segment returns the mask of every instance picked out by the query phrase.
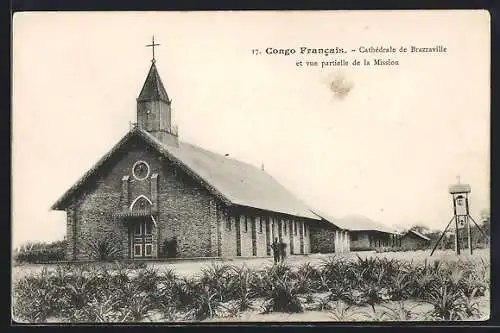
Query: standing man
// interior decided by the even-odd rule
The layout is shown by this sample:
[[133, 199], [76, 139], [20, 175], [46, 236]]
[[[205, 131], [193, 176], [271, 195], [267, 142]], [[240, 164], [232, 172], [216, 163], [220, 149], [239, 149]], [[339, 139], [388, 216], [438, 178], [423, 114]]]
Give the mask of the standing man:
[[281, 262], [283, 262], [285, 261], [286, 253], [286, 242], [285, 244], [282, 240], [279, 244], [279, 249]]
[[278, 241], [278, 238], [275, 238], [274, 241], [271, 246], [272, 248], [274, 258], [274, 262], [275, 264], [279, 262], [280, 258], [280, 252], [279, 254], [280, 249]]

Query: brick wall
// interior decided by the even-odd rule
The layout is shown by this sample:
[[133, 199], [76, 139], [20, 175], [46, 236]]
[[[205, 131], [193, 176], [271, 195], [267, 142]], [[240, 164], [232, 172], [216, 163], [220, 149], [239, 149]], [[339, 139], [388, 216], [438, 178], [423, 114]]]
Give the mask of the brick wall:
[[[227, 207], [204, 187], [178, 167], [171, 163], [141, 140], [133, 137], [116, 155], [100, 168], [99, 174], [90, 179], [85, 190], [76, 197], [75, 204], [67, 208], [67, 240], [68, 238], [67, 258], [87, 259], [88, 255], [83, 246], [82, 235], [96, 238], [110, 232], [114, 233], [119, 241], [117, 245], [122, 251], [124, 257], [129, 257], [130, 253], [129, 225], [126, 219], [115, 217], [117, 212], [127, 210], [135, 199], [142, 195], [152, 202], [157, 211], [154, 217], [157, 227], [153, 229], [153, 257], [160, 256], [165, 252], [164, 243], [175, 238], [177, 243], [176, 257], [217, 256], [236, 256], [238, 247], [237, 236], [240, 235], [241, 256], [253, 256], [252, 243], [252, 219], [255, 219], [255, 234], [256, 256], [273, 255], [267, 249], [276, 236], [287, 244], [287, 254], [290, 254], [292, 241], [295, 254], [299, 254], [302, 245], [305, 253], [310, 253], [309, 226], [302, 242], [300, 232], [303, 219], [296, 219], [299, 230], [295, 236], [293, 220], [288, 216], [252, 209]], [[147, 162], [150, 167], [150, 174], [146, 180], [140, 181], [134, 178], [131, 171], [133, 164], [140, 160]], [[247, 233], [244, 226], [246, 216], [247, 222]], [[262, 219], [262, 232], [259, 230]], [[70, 241], [74, 235], [75, 243]], [[285, 236], [285, 223], [287, 224]]]
[[241, 214], [240, 216], [239, 214], [241, 245], [241, 256], [246, 257], [248, 257], [253, 256], [252, 249], [252, 240], [251, 235], [252, 231], [251, 226], [251, 220], [249, 216], [245, 214]]
[[222, 256], [227, 257], [232, 257], [237, 256], [237, 244], [236, 240], [237, 234], [236, 221], [240, 221], [233, 216], [235, 215], [230, 215], [226, 209], [224, 215], [224, 220], [221, 228], [222, 232], [221, 243], [222, 243], [221, 250]]
[[74, 219], [75, 218], [74, 211], [74, 206], [73, 204], [68, 207], [66, 214], [66, 241], [67, 239], [66, 255], [65, 253], [66, 260], [74, 260], [76, 255], [75, 242], [75, 231], [74, 229], [76, 225], [75, 226]]
[[293, 242], [294, 254], [303, 254], [303, 249], [300, 245], [304, 243], [302, 238], [303, 236], [302, 232], [303, 222], [301, 219], [295, 218], [291, 221], [292, 226]]
[[272, 254], [272, 250], [271, 245], [273, 241], [272, 234], [272, 229], [270, 216], [265, 216], [267, 217], [263, 218], [263, 223], [265, 224], [266, 240], [266, 254], [267, 256], [271, 256]]
[[373, 231], [358, 231], [356, 232], [351, 232], [350, 247], [352, 251], [361, 250], [372, 250], [377, 248], [386, 247], [390, 247], [396, 244], [393, 242], [391, 234], [381, 232]]
[[350, 237], [349, 232], [344, 230], [336, 230], [335, 233], [334, 241], [335, 245], [335, 252], [338, 253], [346, 253], [350, 251], [350, 244], [349, 246], [350, 240], [349, 242]]
[[369, 234], [365, 232], [351, 232], [350, 239], [350, 250], [352, 251], [363, 250], [367, 250], [371, 249]]
[[265, 223], [266, 225], [265, 217], [263, 216], [257, 216], [256, 219], [256, 228], [257, 252], [257, 256], [262, 257], [267, 256], [267, 245], [266, 236], [267, 238]]
[[299, 249], [298, 253], [301, 254], [305, 254], [304, 237], [305, 239], [304, 228], [306, 223], [302, 220], [298, 220], [296, 225], [298, 237], [298, 243]]
[[290, 256], [290, 244], [289, 225], [289, 220], [286, 218], [281, 217], [280, 219], [281, 225], [282, 240], [286, 245], [285, 249], [287, 257], [289, 254]]
[[159, 174], [159, 242], [161, 250], [165, 239], [177, 238], [177, 257], [217, 256], [218, 252], [217, 203], [213, 196], [202, 186], [181, 170], [165, 160]]
[[320, 223], [312, 222], [310, 228], [310, 249], [311, 253], [335, 253], [335, 230], [329, 226], [321, 225]]
[[[407, 250], [411, 250], [424, 249], [430, 246], [430, 242], [423, 239], [410, 233], [407, 234], [401, 238], [401, 247]], [[466, 242], [463, 243], [467, 244]]]
[[[224, 229], [222, 240], [223, 253], [237, 253], [237, 243], [236, 239], [238, 232], [238, 226], [240, 231], [241, 251], [241, 256], [247, 257], [254, 256], [252, 244], [252, 221], [255, 221], [255, 236], [256, 252], [255, 256], [272, 256], [273, 254], [270, 247], [275, 237], [283, 240], [286, 245], [286, 251], [287, 255], [291, 255], [291, 241], [293, 241], [294, 254], [301, 254], [301, 243], [303, 247], [303, 254], [310, 253], [309, 226], [307, 226], [308, 232], [301, 241], [301, 230], [308, 222], [304, 219], [297, 218], [297, 236], [293, 231], [294, 226], [292, 217], [246, 208], [239, 208], [230, 210], [230, 215], [233, 216], [231, 224], [232, 228], [229, 232], [225, 222], [223, 223]], [[245, 217], [248, 224], [248, 232], [245, 232]], [[260, 230], [260, 224], [262, 220], [262, 233]], [[235, 229], [233, 222], [238, 224]], [[228, 243], [226, 250], [226, 243]]]
[[[87, 255], [82, 242], [82, 235], [96, 238], [108, 232], [114, 232], [121, 240], [121, 246], [125, 252], [124, 256], [128, 256], [128, 227], [123, 219], [112, 217], [111, 213], [117, 212], [125, 206], [124, 201], [129, 204], [141, 194], [151, 199], [151, 180], [138, 181], [131, 176], [131, 169], [136, 160], [144, 160], [150, 165], [150, 176], [154, 173], [158, 173], [158, 214], [156, 220], [158, 228], [156, 231], [158, 247], [153, 247], [153, 254], [162, 253], [164, 240], [177, 237], [177, 256], [188, 257], [217, 255], [219, 245], [218, 238], [216, 208], [217, 201], [206, 189], [139, 140], [133, 139], [122, 151], [105, 165], [101, 167], [99, 176], [91, 179], [85, 192], [80, 195], [75, 206], [75, 214], [67, 209], [68, 227], [68, 236], [72, 229], [76, 236], [77, 259], [87, 259]], [[129, 174], [128, 193], [127, 197], [122, 198], [123, 188], [122, 178]], [[67, 251], [68, 259], [73, 255], [70, 244]], [[70, 223], [76, 223], [76, 231], [73, 227]]]
[[304, 222], [304, 250], [305, 254], [308, 254], [312, 252], [311, 250], [310, 235], [311, 234], [310, 229], [310, 223], [308, 222]]
[[[91, 258], [92, 250], [92, 240], [99, 240], [111, 235], [116, 239], [115, 246], [121, 253], [123, 257], [127, 254], [127, 248], [123, 246], [127, 241], [128, 237], [127, 230], [125, 226], [114, 218], [110, 213], [116, 211], [120, 208], [120, 191], [113, 188], [113, 182], [109, 179], [113, 177], [103, 177], [95, 181], [92, 188], [75, 202], [73, 217], [75, 241], [75, 256], [77, 260], [86, 259]], [[102, 171], [111, 171], [105, 167]], [[120, 181], [116, 182], [120, 187]]]

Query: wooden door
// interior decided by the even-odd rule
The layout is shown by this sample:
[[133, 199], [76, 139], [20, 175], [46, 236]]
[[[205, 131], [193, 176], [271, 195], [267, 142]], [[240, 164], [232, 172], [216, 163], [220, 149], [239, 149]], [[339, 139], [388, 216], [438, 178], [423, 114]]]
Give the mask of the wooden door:
[[132, 248], [132, 258], [136, 259], [147, 258], [151, 258], [153, 255], [152, 232], [153, 224], [150, 218], [145, 218], [143, 219], [139, 219], [133, 223], [131, 230]]

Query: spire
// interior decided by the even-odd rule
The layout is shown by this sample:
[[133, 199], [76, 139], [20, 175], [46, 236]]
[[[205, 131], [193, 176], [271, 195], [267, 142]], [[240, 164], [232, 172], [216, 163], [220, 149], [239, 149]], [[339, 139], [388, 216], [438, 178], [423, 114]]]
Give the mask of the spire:
[[152, 43], [145, 46], [152, 47], [153, 53], [153, 57], [151, 61], [151, 66], [141, 91], [137, 99], [137, 126], [154, 136], [163, 143], [177, 145], [178, 143], [178, 134], [176, 126], [172, 126], [171, 115], [171, 101], [168, 96], [159, 74], [156, 65], [156, 61], [154, 51], [154, 47], [160, 44], [156, 44], [153, 36]]
[[170, 100], [165, 89], [155, 64], [153, 60], [148, 74], [141, 91], [137, 100], [138, 102], [145, 101], [150, 101], [161, 100], [167, 103], [170, 103]]

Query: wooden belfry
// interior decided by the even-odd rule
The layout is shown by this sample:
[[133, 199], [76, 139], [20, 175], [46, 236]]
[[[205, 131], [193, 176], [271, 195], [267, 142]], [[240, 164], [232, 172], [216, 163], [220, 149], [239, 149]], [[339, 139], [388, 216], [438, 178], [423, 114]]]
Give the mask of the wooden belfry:
[[466, 184], [460, 184], [460, 177], [458, 177], [458, 183], [450, 186], [449, 188], [449, 192], [452, 196], [453, 202], [454, 214], [445, 229], [436, 243], [430, 255], [432, 255], [453, 221], [455, 221], [455, 248], [457, 255], [460, 255], [460, 248], [459, 225], [467, 227], [468, 248], [471, 255], [473, 252], [473, 245], [471, 233], [470, 222], [472, 221], [481, 233], [487, 238], [487, 236], [477, 223], [474, 220], [470, 215], [469, 210], [469, 199], [468, 195], [471, 191], [470, 185]]

